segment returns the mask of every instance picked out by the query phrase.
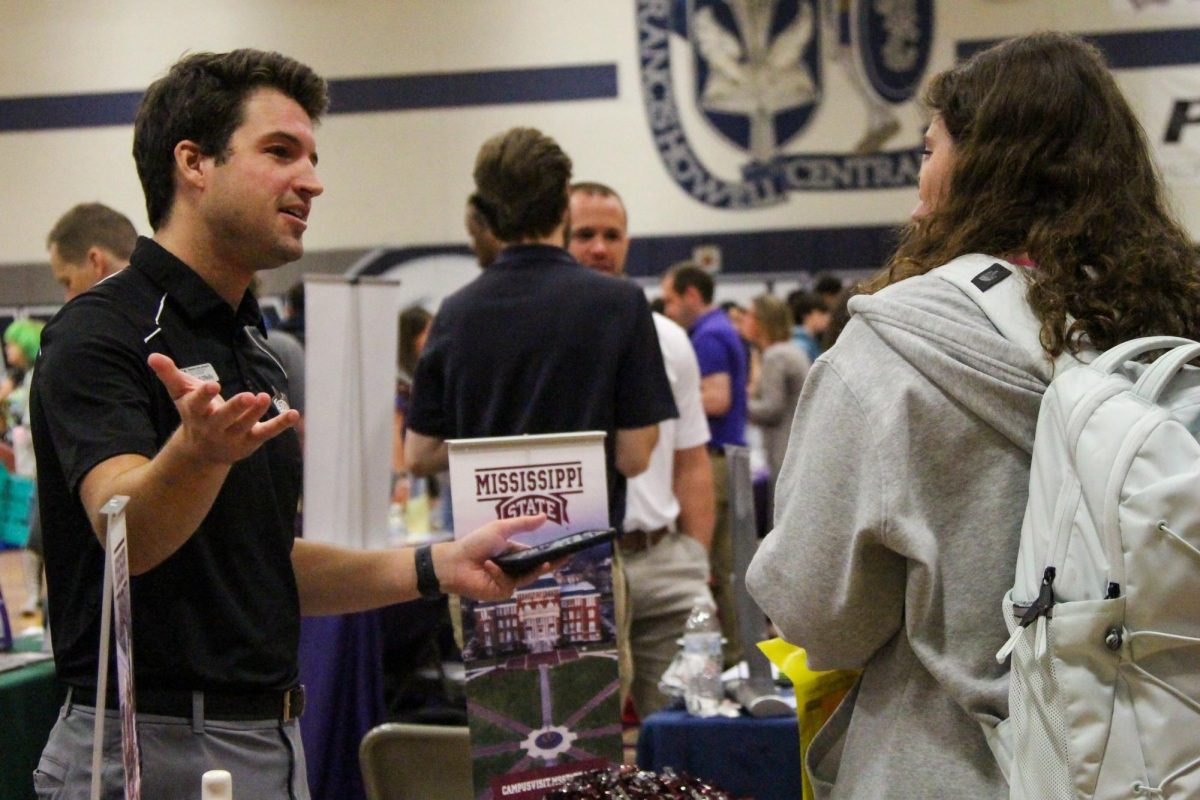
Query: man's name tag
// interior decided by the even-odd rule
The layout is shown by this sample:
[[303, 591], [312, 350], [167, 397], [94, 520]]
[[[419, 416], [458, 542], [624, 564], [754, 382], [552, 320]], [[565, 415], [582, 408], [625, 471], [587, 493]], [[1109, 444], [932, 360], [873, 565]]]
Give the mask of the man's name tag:
[[219, 382], [219, 378], [213, 366], [209, 362], [197, 365], [181, 368], [180, 372], [196, 378], [202, 381], [208, 381]]

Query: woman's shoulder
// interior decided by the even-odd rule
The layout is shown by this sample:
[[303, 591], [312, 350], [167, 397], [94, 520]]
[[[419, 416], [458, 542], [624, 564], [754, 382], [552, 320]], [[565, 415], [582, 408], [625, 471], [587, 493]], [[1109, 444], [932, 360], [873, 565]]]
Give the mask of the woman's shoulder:
[[965, 326], [973, 329], [994, 330], [986, 315], [976, 302], [957, 286], [933, 270], [924, 274], [907, 278], [874, 293], [855, 296], [848, 302], [851, 318], [859, 317], [879, 322], [888, 321], [907, 326], [916, 326], [925, 334], [942, 332], [953, 338], [954, 334], [947, 330]]

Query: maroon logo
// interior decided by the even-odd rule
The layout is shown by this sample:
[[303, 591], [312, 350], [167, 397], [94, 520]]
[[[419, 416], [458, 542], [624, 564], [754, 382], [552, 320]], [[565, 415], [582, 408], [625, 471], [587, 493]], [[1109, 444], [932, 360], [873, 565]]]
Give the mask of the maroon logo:
[[546, 495], [533, 494], [500, 499], [496, 506], [496, 513], [498, 519], [545, 514], [548, 520], [563, 525], [570, 522], [567, 508], [568, 504], [567, 498], [560, 494]]
[[545, 514], [548, 520], [561, 525], [569, 524], [568, 495], [583, 493], [583, 469], [580, 461], [516, 466], [507, 466], [483, 468], [475, 471], [475, 493], [479, 502], [496, 502], [496, 518], [503, 519], [530, 515]]

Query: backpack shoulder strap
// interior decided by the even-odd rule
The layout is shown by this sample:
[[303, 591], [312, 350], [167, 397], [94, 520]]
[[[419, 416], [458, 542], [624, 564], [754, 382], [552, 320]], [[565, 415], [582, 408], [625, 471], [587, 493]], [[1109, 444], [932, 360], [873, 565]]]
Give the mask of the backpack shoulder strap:
[[[1041, 325], [1027, 302], [1028, 282], [1025, 269], [1000, 258], [984, 254], [975, 253], [961, 256], [929, 273], [954, 285], [975, 302], [1001, 334], [1009, 341], [1021, 347], [1038, 362], [1045, 362], [1050, 360], [1041, 345], [1040, 336]], [[1067, 352], [1054, 361], [1055, 375], [1081, 363]]]

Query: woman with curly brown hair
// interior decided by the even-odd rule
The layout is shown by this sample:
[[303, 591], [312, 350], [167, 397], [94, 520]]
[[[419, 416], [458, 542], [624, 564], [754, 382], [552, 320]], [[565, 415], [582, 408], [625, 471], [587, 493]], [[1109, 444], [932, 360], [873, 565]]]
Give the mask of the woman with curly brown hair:
[[[992, 657], [1007, 637], [999, 602], [1013, 579], [1037, 413], [1056, 356], [1102, 350], [1126, 339], [1159, 333], [1200, 338], [1200, 281], [1195, 250], [1169, 212], [1141, 129], [1095, 48], [1072, 36], [1044, 33], [1006, 41], [935, 77], [924, 96], [932, 113], [914, 217], [890, 263], [849, 305], [852, 316], [836, 346], [820, 358], [807, 378], [779, 484], [777, 520], [746, 576], [750, 591], [788, 639], [806, 648], [813, 668], [862, 668], [862, 679], [810, 747], [806, 760], [818, 798], [1003, 798], [1008, 791], [984, 734], [1007, 714], [1007, 670]], [[968, 253], [983, 253], [1023, 265], [1046, 359], [1037, 359], [999, 333], [972, 299], [931, 270]]]

